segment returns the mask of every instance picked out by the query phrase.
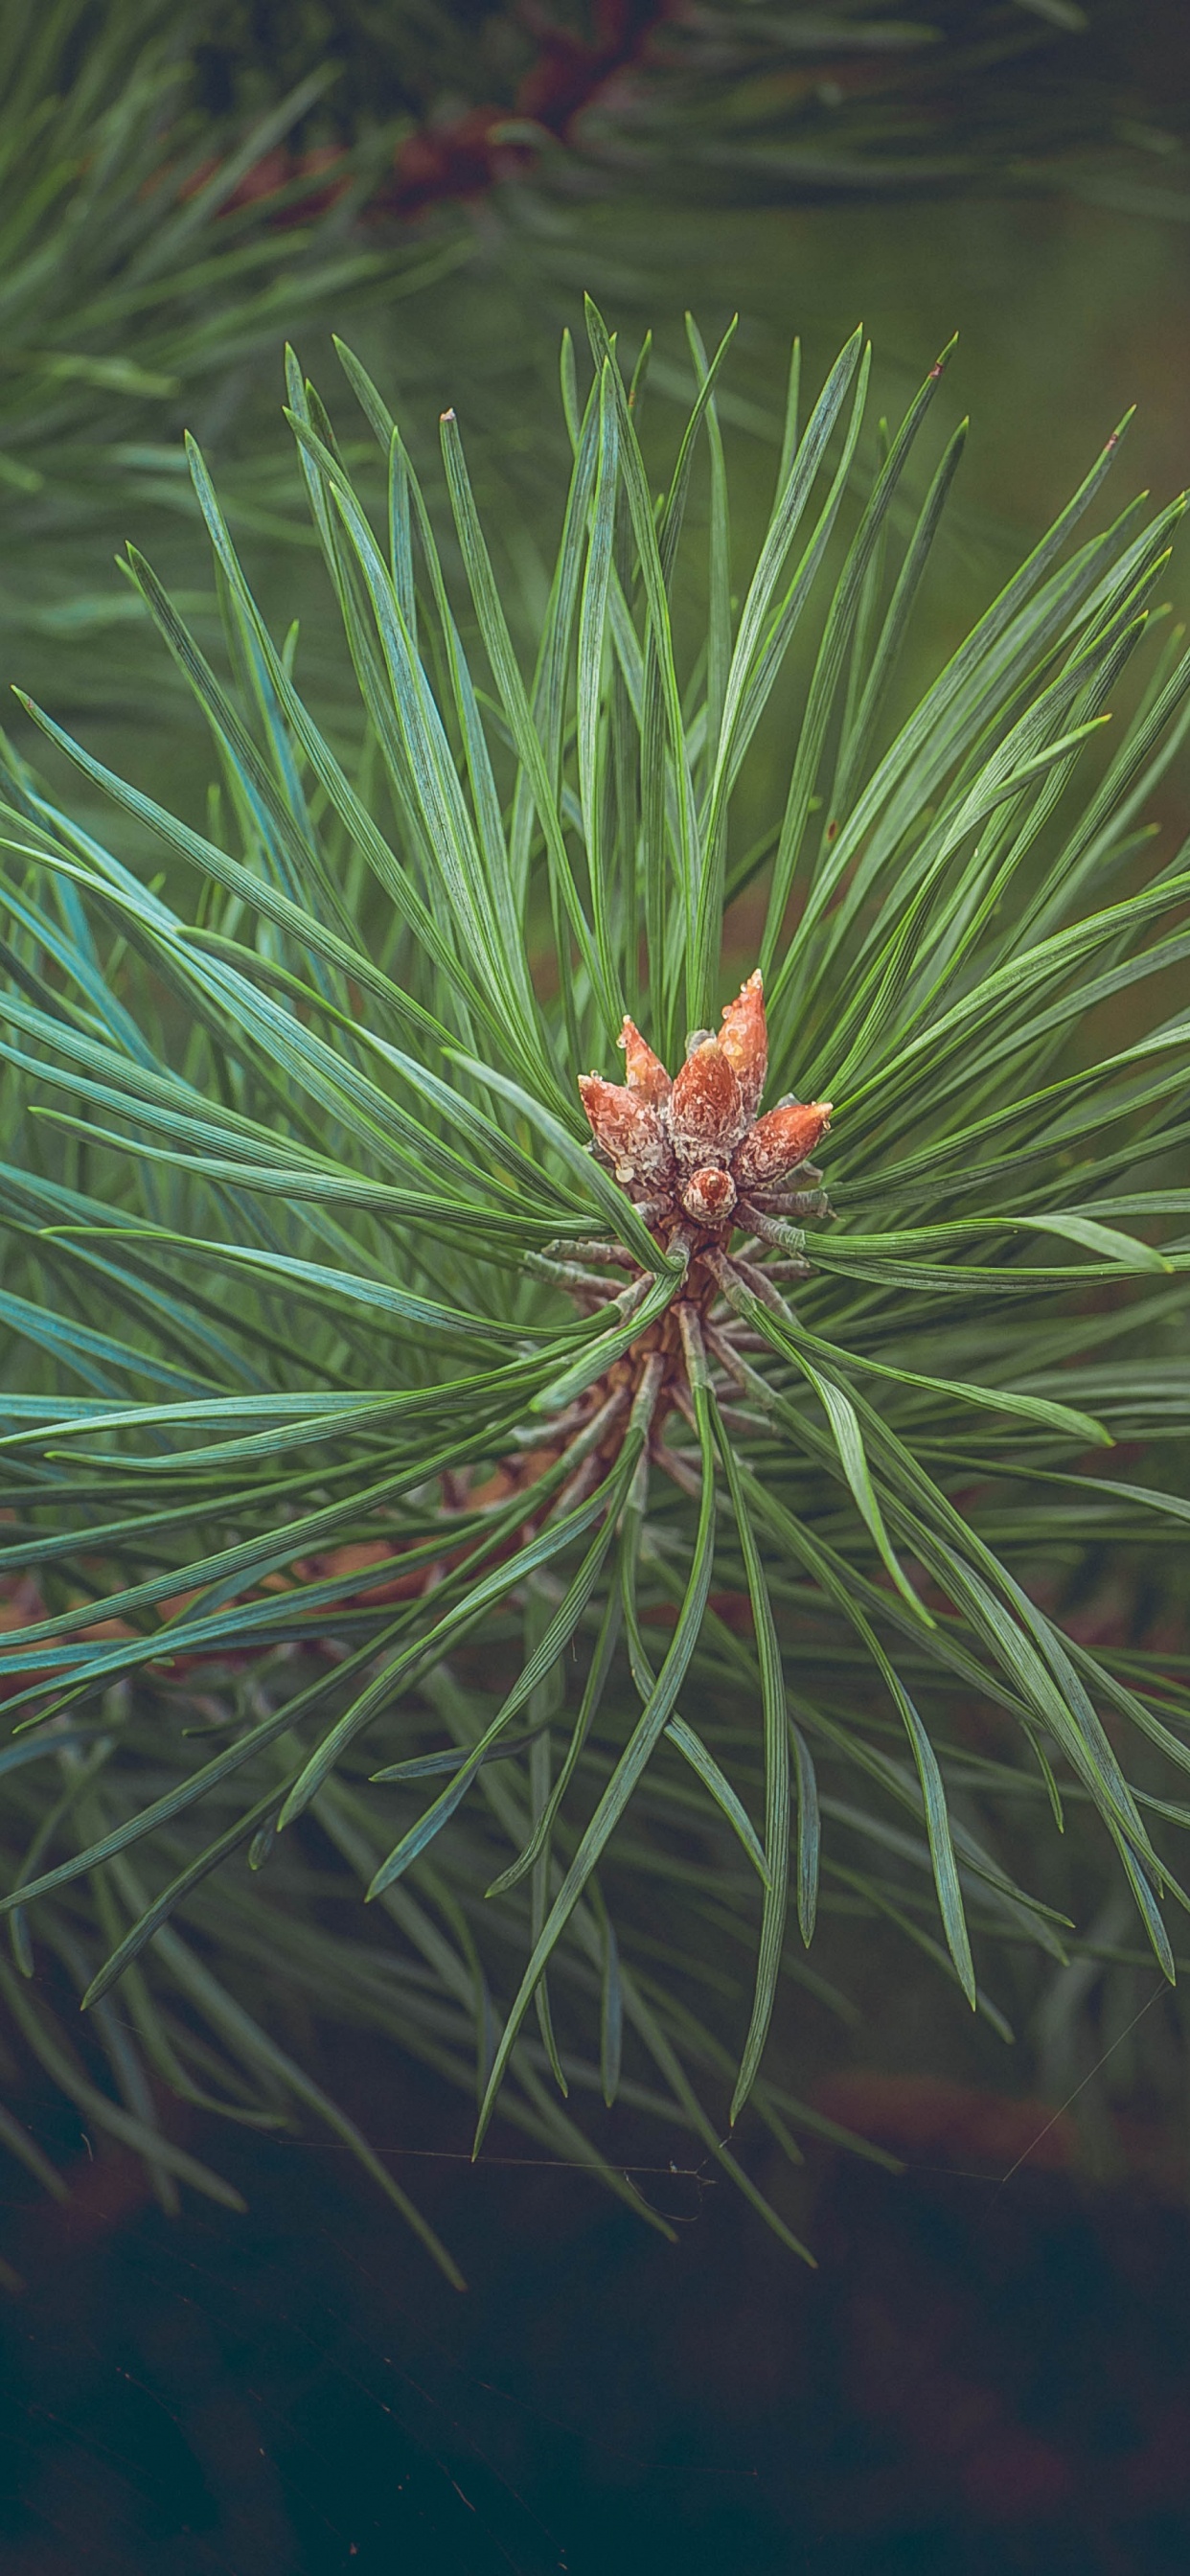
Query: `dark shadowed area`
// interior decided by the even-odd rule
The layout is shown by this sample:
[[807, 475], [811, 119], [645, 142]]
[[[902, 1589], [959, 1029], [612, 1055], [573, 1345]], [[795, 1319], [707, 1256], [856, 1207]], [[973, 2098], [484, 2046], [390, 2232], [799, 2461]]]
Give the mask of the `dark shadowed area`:
[[6, 2207], [5, 2250], [19, 2246], [28, 2288], [5, 2312], [4, 2565], [15, 2576], [145, 2576], [167, 2566], [182, 2576], [378, 2576], [393, 2566], [444, 2576], [599, 2576], [616, 2566], [752, 2576], [1000, 2576], [1179, 2576], [1190, 2528], [1190, 2237], [1178, 2178], [1167, 2173], [1090, 2190], [1044, 2142], [1007, 2184], [993, 2179], [1034, 2139], [1039, 2112], [966, 2088], [904, 2085], [873, 2112], [905, 2152], [903, 2175], [819, 2155], [807, 2195], [819, 2271], [796, 2265], [676, 2138], [668, 2170], [651, 2131], [637, 2187], [676, 2223], [677, 2246], [662, 2244], [579, 2175], [526, 2163], [505, 2131], [478, 2176], [468, 2169], [465, 2119], [456, 2116], [458, 2162], [440, 2153], [442, 2103], [401, 2073], [394, 2088], [343, 2059], [338, 2084], [380, 2143], [399, 2131], [394, 2161], [459, 2256], [471, 2286], [460, 2297], [376, 2206], [339, 2151], [307, 2142], [218, 2141], [221, 2168], [251, 2197], [246, 2219], [193, 2204], [174, 2222], [146, 2203], [140, 2167], [77, 2142], [70, 2207]]

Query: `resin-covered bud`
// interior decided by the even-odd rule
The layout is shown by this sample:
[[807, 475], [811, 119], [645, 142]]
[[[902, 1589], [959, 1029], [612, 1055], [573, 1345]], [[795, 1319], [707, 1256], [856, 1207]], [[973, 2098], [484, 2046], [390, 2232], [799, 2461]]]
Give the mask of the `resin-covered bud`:
[[726, 1223], [734, 1211], [737, 1195], [735, 1183], [729, 1171], [718, 1165], [709, 1165], [696, 1170], [685, 1183], [682, 1192], [682, 1204], [687, 1214], [701, 1225], [716, 1226]]
[[739, 1082], [745, 1117], [750, 1120], [754, 1118], [763, 1093], [767, 1070], [768, 1043], [761, 971], [757, 969], [744, 983], [736, 1000], [724, 1006], [719, 1043]]
[[657, 1189], [669, 1190], [674, 1179], [674, 1164], [669, 1139], [659, 1111], [636, 1091], [593, 1074], [579, 1078], [579, 1091], [596, 1143], [612, 1164], [621, 1187], [646, 1195]]
[[759, 968], [746, 978], [735, 999], [723, 1007], [719, 1032], [696, 1028], [686, 1039], [686, 1060], [673, 1080], [628, 1014], [623, 1019], [619, 1043], [625, 1057], [625, 1083], [615, 1084], [594, 1073], [580, 1079], [581, 1098], [601, 1155], [652, 1226], [684, 1219], [710, 1231], [745, 1223], [754, 1232], [763, 1213], [783, 1214], [785, 1202], [774, 1208], [769, 1195], [795, 1173], [799, 1213], [807, 1182], [822, 1175], [808, 1159], [828, 1125], [830, 1102], [801, 1103], [789, 1094], [761, 1118], [756, 1117], [768, 1070], [768, 1040], [762, 976]]
[[627, 1087], [642, 1099], [659, 1108], [669, 1100], [673, 1087], [671, 1078], [664, 1066], [644, 1039], [629, 1016], [625, 1015], [618, 1044], [625, 1051]]
[[699, 1038], [674, 1081], [669, 1107], [670, 1130], [679, 1159], [687, 1167], [726, 1159], [741, 1136], [746, 1122], [741, 1087], [734, 1070], [715, 1037]]
[[778, 1107], [758, 1120], [748, 1133], [733, 1157], [732, 1170], [742, 1192], [766, 1187], [797, 1168], [811, 1154], [828, 1126], [832, 1105], [829, 1101], [804, 1104], [792, 1103]]

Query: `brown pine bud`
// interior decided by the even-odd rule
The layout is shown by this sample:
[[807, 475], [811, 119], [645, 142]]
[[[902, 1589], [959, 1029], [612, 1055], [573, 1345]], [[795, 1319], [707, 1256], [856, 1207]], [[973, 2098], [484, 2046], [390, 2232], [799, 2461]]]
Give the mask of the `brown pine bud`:
[[733, 1174], [741, 1191], [761, 1189], [782, 1178], [806, 1160], [827, 1128], [832, 1105], [829, 1101], [781, 1106], [762, 1117], [749, 1132], [732, 1158]]
[[669, 1190], [674, 1176], [673, 1154], [659, 1112], [637, 1092], [594, 1074], [578, 1078], [581, 1099], [597, 1143], [611, 1162], [621, 1186], [644, 1193], [659, 1188]]
[[739, 1081], [745, 1116], [749, 1119], [754, 1117], [762, 1095], [767, 1071], [768, 1040], [761, 971], [757, 969], [742, 986], [738, 998], [723, 1008], [720, 1044]]
[[697, 1170], [686, 1183], [682, 1192], [682, 1203], [687, 1213], [700, 1225], [717, 1226], [726, 1222], [735, 1208], [737, 1192], [731, 1174], [720, 1165], [708, 1165]]
[[667, 1070], [643, 1038], [630, 1017], [625, 1015], [618, 1044], [625, 1051], [627, 1088], [658, 1108], [669, 1099], [673, 1085]]
[[696, 1166], [727, 1158], [746, 1124], [740, 1082], [717, 1040], [711, 1036], [696, 1045], [676, 1077], [670, 1100], [670, 1129], [680, 1161]]

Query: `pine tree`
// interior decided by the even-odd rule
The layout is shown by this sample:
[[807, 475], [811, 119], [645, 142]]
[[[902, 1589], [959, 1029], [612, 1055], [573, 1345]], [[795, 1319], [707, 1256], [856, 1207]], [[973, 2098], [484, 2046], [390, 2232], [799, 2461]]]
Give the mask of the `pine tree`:
[[[290, 362], [289, 416], [365, 719], [362, 754], [341, 758], [302, 701], [300, 642], [278, 643], [255, 605], [201, 455], [190, 455], [226, 620], [222, 679], [139, 552], [129, 572], [209, 726], [219, 769], [204, 832], [121, 779], [32, 707], [49, 739], [160, 855], [139, 878], [12, 761], [5, 837], [6, 1289], [3, 1576], [27, 1587], [2, 1661], [9, 1700], [5, 1890], [16, 1961], [0, 1980], [17, 2031], [69, 2096], [145, 2154], [161, 2187], [227, 2188], [169, 2140], [150, 2079], [248, 2120], [312, 2111], [350, 2137], [384, 2189], [430, 2233], [283, 2032], [310, 2002], [478, 2091], [480, 2140], [494, 2110], [622, 2183], [583, 2107], [593, 2093], [685, 2124], [756, 2199], [721, 2125], [751, 2109], [790, 2150], [809, 2110], [767, 2042], [789, 1984], [834, 2000], [834, 1928], [908, 1942], [999, 2030], [1006, 1959], [1061, 1960], [1087, 1929], [1046, 1887], [1051, 1840], [1115, 1852], [1155, 1958], [1174, 1974], [1163, 1910], [1190, 1708], [1176, 1659], [1084, 1645], [1061, 1607], [1071, 1571], [1098, 1545], [1178, 1562], [1186, 1501], [1134, 1448], [1182, 1435], [1187, 1018], [1160, 979], [1187, 955], [1185, 853], [1153, 851], [1143, 810], [1186, 730], [1190, 658], [1158, 616], [1177, 504], [1086, 530], [1120, 437], [908, 714], [893, 716], [896, 670], [964, 440], [952, 436], [912, 506], [905, 476], [945, 364], [935, 364], [854, 507], [869, 358], [856, 334], [803, 414], [796, 349], [773, 512], [754, 564], [735, 561], [716, 401], [731, 335], [710, 360], [691, 326], [695, 402], [661, 492], [637, 431], [648, 351], [629, 382], [593, 306], [588, 390], [567, 342], [561, 381], [573, 461], [533, 670], [514, 649], [453, 414], [441, 423], [450, 526], [436, 531], [399, 429], [350, 353], [342, 361], [387, 466], [387, 523], [371, 525], [318, 396]], [[781, 802], [746, 846], [734, 821], [765, 725], [790, 743]], [[89, 2007], [86, 2065], [54, 2006], [63, 1978]]]

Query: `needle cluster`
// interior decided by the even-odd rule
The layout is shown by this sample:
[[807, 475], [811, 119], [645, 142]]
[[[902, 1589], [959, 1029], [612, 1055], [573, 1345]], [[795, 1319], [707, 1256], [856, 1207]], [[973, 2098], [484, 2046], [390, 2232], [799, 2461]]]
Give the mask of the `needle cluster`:
[[[565, 344], [561, 388], [573, 453], [548, 600], [528, 666], [504, 610], [454, 414], [442, 420], [448, 551], [383, 396], [347, 350], [341, 357], [385, 464], [386, 509], [373, 522], [319, 396], [290, 362], [288, 416], [361, 714], [355, 740], [320, 729], [299, 686], [304, 642], [276, 640], [253, 595], [200, 453], [190, 465], [217, 566], [228, 648], [217, 670], [140, 553], [128, 569], [211, 734], [215, 769], [204, 829], [108, 768], [43, 710], [30, 716], [151, 852], [139, 874], [15, 758], [9, 763], [0, 1011], [6, 1371], [0, 1394], [5, 1812], [0, 1900], [14, 1943], [0, 1986], [15, 2038], [87, 2112], [144, 2153], [161, 2193], [227, 2187], [173, 2142], [166, 2105], [178, 2094], [240, 2118], [329, 2120], [449, 2268], [450, 2258], [318, 2081], [302, 2033], [332, 2016], [429, 2065], [503, 2115], [627, 2192], [584, 2099], [688, 2128], [792, 2242], [723, 2124], [759, 2120], [790, 2155], [815, 2119], [792, 2064], [875, 1951], [932, 1967], [994, 2032], [1075, 1952], [1115, 1868], [1168, 1976], [1190, 1699], [1168, 1632], [1183, 1597], [1188, 1015], [1169, 1000], [1189, 949], [1190, 866], [1140, 819], [1187, 733], [1190, 655], [1159, 612], [1180, 507], [1094, 516], [1120, 437], [907, 713], [891, 688], [964, 439], [952, 431], [917, 484], [910, 469], [945, 376], [938, 361], [870, 470], [863, 464], [868, 357], [857, 335], [805, 405], [795, 350], [772, 513], [752, 564], [733, 545], [715, 354], [691, 325], [692, 409], [663, 477], [640, 439], [640, 391], [592, 307], [589, 376]], [[760, 838], [741, 833], [737, 789], [766, 709], [788, 750]], [[1078, 1608], [1107, 1565], [1128, 1614], [1096, 1639]], [[62, 1990], [86, 2004], [84, 2060]]]

